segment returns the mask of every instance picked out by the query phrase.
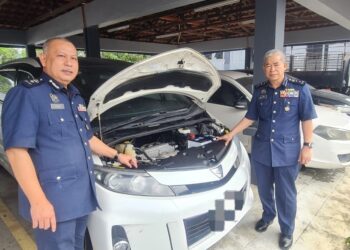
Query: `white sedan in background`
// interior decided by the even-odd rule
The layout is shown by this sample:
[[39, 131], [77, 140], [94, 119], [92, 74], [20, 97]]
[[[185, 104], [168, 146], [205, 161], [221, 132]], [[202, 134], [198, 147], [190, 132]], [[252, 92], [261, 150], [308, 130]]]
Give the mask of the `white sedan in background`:
[[[315, 105], [318, 118], [313, 120], [314, 124], [313, 139], [313, 156], [312, 160], [306, 167], [330, 169], [335, 168], [340, 168], [350, 166], [350, 120], [348, 116], [331, 108], [322, 106]], [[251, 91], [253, 78], [245, 73], [230, 71], [221, 71], [220, 74], [222, 83], [220, 89], [212, 96], [207, 104], [206, 109], [218, 119], [230, 128], [242, 119], [246, 113], [248, 104], [252, 97]], [[249, 153], [251, 149], [251, 136], [243, 135], [242, 133], [238, 135]]]

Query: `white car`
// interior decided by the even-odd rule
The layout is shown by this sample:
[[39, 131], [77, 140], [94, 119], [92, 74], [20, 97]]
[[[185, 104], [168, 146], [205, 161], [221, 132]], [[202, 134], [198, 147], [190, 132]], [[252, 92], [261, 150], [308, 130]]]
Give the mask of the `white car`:
[[[88, 91], [95, 88], [89, 82], [101, 82], [97, 79], [108, 79], [90, 96], [88, 108], [95, 134], [108, 144], [126, 153], [136, 155], [139, 163], [139, 169], [127, 169], [108, 159], [94, 156], [97, 198], [101, 209], [92, 213], [89, 218], [85, 249], [122, 250], [126, 249], [139, 250], [160, 250], [207, 249], [230, 231], [243, 217], [252, 206], [253, 196], [250, 184], [250, 164], [247, 152], [237, 137], [225, 148], [223, 141], [217, 141], [216, 137], [223, 134], [227, 129], [219, 121], [212, 118], [203, 107], [209, 98], [220, 86], [220, 78], [217, 72], [204, 56], [192, 49], [180, 49], [161, 54], [129, 67], [110, 78], [100, 67], [95, 72], [92, 64], [87, 72], [90, 77], [83, 77], [84, 67], [82, 67], [76, 85], [81, 90], [84, 97], [89, 96]], [[11, 64], [0, 67], [0, 75], [10, 68]]]
[[[306, 167], [331, 169], [334, 168], [341, 168], [350, 166], [350, 118], [345, 114], [328, 107], [315, 105], [316, 111], [318, 118], [313, 120], [314, 125], [313, 136], [313, 157], [310, 163], [307, 164]], [[222, 84], [220, 88], [210, 99], [206, 109], [218, 119], [224, 123], [227, 127], [231, 127], [243, 118], [247, 110], [247, 106], [252, 97], [251, 90], [253, 81], [252, 76], [244, 73], [231, 71], [221, 71], [220, 74], [222, 80]], [[243, 135], [242, 133], [238, 135], [249, 153], [251, 146], [251, 136]]]

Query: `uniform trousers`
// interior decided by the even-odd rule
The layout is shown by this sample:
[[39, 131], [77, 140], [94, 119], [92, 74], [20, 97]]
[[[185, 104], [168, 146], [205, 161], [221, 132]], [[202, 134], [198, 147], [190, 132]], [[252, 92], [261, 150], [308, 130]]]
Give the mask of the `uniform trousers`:
[[267, 223], [271, 222], [276, 217], [276, 205], [277, 207], [278, 219], [280, 227], [281, 233], [287, 236], [293, 235], [295, 225], [295, 221], [297, 205], [297, 194], [295, 181], [299, 172], [299, 164], [290, 166], [276, 167], [268, 166], [260, 163], [252, 159], [252, 163], [255, 168], [258, 190], [263, 209], [262, 219]]
[[86, 229], [87, 221], [88, 216], [84, 216], [79, 218], [67, 221], [57, 223], [56, 231], [52, 233], [51, 229], [47, 230], [39, 229], [35, 229], [34, 233], [38, 250], [84, 250], [84, 238]]

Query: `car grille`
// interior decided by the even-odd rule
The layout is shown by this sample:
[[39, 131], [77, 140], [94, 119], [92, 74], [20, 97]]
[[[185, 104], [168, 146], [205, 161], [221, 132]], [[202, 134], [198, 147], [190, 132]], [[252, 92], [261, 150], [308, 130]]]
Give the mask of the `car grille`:
[[[217, 210], [209, 210], [209, 212], [191, 217], [183, 220], [186, 232], [187, 241], [187, 245], [190, 246], [203, 238], [209, 234], [213, 231], [223, 231], [225, 227], [225, 221], [232, 221], [236, 220], [236, 211], [242, 211], [246, 197], [247, 193], [247, 183], [238, 192], [232, 191], [228, 195], [224, 200], [215, 200], [220, 203], [216, 209]], [[224, 206], [225, 200], [232, 202], [233, 197], [235, 201], [235, 208], [226, 210]], [[224, 216], [223, 218], [219, 217], [222, 212]], [[214, 213], [219, 213], [218, 218]], [[226, 196], [227, 191], [224, 195]], [[222, 206], [219, 205], [222, 204]]]
[[209, 220], [209, 213], [205, 213], [205, 214], [198, 215], [190, 218], [184, 219], [184, 223], [186, 232], [187, 242], [188, 246], [189, 246], [193, 244], [208, 235], [211, 231]]

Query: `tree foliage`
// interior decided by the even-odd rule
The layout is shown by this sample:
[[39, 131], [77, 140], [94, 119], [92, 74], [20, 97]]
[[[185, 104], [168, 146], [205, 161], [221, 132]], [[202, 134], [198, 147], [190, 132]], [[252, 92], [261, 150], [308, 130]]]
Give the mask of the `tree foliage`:
[[1, 64], [8, 61], [20, 58], [26, 57], [26, 52], [24, 48], [18, 48], [4, 47], [0, 47], [0, 64]]
[[101, 58], [113, 60], [119, 60], [134, 63], [138, 62], [145, 59], [149, 57], [149, 55], [137, 54], [126, 53], [116, 52], [106, 51], [102, 51], [101, 54]]

